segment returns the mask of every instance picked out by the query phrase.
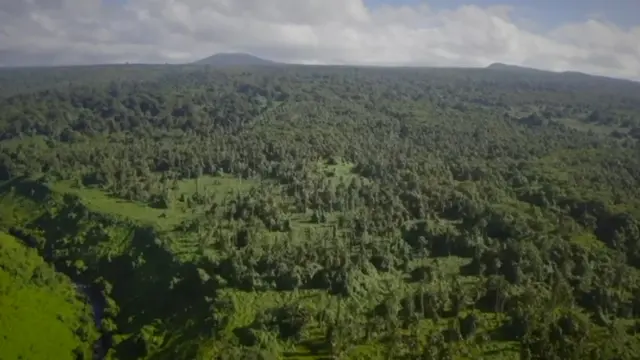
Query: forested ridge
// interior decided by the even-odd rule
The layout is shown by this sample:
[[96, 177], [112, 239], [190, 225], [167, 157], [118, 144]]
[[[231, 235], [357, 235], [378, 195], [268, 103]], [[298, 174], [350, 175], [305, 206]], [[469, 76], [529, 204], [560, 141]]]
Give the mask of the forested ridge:
[[[225, 68], [200, 65], [177, 66], [124, 65], [37, 69], [0, 70], [0, 230], [35, 248], [41, 257], [78, 284], [84, 284], [102, 309], [96, 312], [101, 336], [100, 347], [109, 359], [636, 359], [640, 346], [640, 84], [573, 73], [555, 73], [496, 67], [484, 69], [360, 68], [283, 65]], [[89, 358], [94, 330], [89, 323], [70, 351], [57, 357]], [[30, 300], [0, 286], [0, 309]], [[45, 330], [71, 320], [53, 316], [28, 321]], [[27, 279], [8, 271], [0, 280], [19, 287]]]

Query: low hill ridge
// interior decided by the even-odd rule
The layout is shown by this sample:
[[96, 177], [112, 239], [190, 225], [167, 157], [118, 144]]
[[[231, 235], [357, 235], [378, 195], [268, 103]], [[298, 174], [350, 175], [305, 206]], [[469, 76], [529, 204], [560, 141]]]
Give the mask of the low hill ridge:
[[206, 65], [225, 66], [235, 66], [239, 65], [244, 66], [250, 65], [254, 66], [263, 65], [273, 65], [279, 63], [269, 60], [265, 59], [246, 53], [219, 53], [203, 59], [202, 59], [193, 63], [195, 64]]

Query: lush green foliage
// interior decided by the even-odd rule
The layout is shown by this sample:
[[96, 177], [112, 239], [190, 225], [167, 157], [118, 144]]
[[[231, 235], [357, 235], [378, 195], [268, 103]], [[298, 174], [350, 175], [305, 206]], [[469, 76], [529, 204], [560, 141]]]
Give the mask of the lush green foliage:
[[541, 359], [630, 359], [640, 351], [636, 319], [640, 319], [640, 84], [586, 76], [506, 69], [373, 69], [285, 66], [223, 70], [199, 66], [112, 66], [83, 68], [39, 69], [0, 75], [0, 99], [0, 227], [31, 244], [57, 268], [91, 286], [106, 299], [100, 326], [111, 347], [106, 357], [117, 359], [375, 358], [396, 359], [506, 358]]
[[18, 240], [8, 234], [0, 233], [0, 350], [0, 359], [42, 359], [54, 357], [58, 359], [91, 359], [92, 345], [97, 336], [92, 317], [91, 307], [85, 304], [74, 284], [65, 276], [55, 272], [34, 250], [28, 248]]

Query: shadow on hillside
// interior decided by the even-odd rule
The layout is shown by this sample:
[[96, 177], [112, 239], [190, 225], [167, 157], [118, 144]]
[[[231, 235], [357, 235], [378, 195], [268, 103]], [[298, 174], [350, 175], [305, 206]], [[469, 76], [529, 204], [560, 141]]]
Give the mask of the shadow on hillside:
[[[113, 259], [107, 264], [101, 264], [101, 268], [109, 269], [100, 273], [114, 286], [110, 296], [118, 301], [119, 311], [115, 317], [119, 333], [135, 334], [115, 347], [117, 356], [123, 358], [146, 356], [153, 352], [153, 359], [173, 359], [177, 355], [176, 346], [181, 346], [180, 355], [185, 358], [195, 358], [197, 348], [188, 346], [190, 340], [209, 335], [213, 326], [211, 303], [215, 298], [215, 289], [211, 283], [202, 280], [195, 265], [177, 262], [169, 252], [161, 246], [156, 233], [152, 228], [136, 228], [127, 253]], [[165, 343], [154, 342], [155, 336], [166, 335], [171, 338], [171, 342], [167, 343], [168, 337], [163, 338]], [[163, 350], [157, 354], [154, 349], [163, 345]]]
[[21, 183], [25, 178], [24, 176], [19, 176], [21, 177], [15, 177], [9, 180], [2, 182], [0, 182], [0, 193], [3, 193], [7, 191], [13, 187]]
[[[104, 308], [104, 317], [113, 320], [118, 328], [113, 335], [127, 335], [122, 342], [114, 341], [112, 352], [119, 359], [151, 358], [158, 359], [191, 358], [196, 356], [198, 338], [210, 335], [214, 327], [212, 305], [216, 295], [215, 285], [207, 279], [202, 279], [195, 264], [178, 262], [163, 246], [155, 230], [151, 227], [144, 227], [110, 216], [91, 212], [83, 205], [78, 197], [73, 195], [64, 195], [62, 201], [51, 207], [52, 194], [48, 187], [40, 183], [15, 181], [11, 185], [21, 194], [43, 204], [46, 208], [41, 216], [29, 223], [17, 224], [24, 233], [24, 237], [35, 236], [40, 240], [39, 252], [49, 261], [53, 262], [58, 270], [63, 272], [79, 283], [95, 285], [91, 292], [104, 293], [104, 288], [111, 287], [111, 292], [106, 295], [115, 300], [117, 308]], [[109, 255], [110, 243], [116, 250], [113, 255]]]

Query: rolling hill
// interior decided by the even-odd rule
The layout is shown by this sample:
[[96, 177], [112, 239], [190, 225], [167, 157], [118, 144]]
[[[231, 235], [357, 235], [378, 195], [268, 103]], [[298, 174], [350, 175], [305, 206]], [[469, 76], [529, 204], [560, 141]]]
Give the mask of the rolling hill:
[[256, 66], [275, 65], [279, 63], [273, 61], [257, 57], [253, 55], [244, 53], [219, 53], [195, 62], [193, 64], [203, 65], [226, 66]]

